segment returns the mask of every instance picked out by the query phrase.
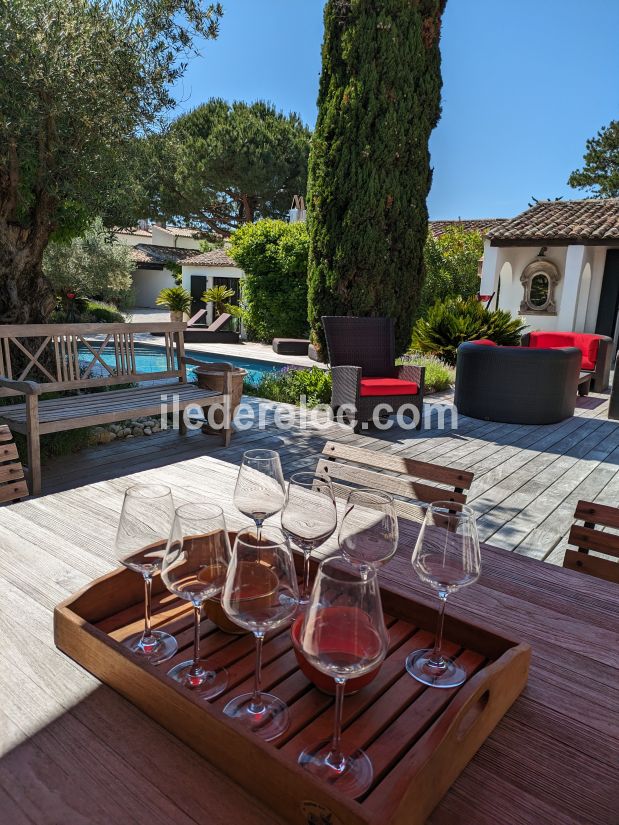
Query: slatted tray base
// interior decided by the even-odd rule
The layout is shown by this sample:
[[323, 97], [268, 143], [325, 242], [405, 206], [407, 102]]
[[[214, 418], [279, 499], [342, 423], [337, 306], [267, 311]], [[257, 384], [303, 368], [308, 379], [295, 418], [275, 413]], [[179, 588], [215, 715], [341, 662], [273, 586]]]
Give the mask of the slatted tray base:
[[55, 637], [57, 646], [247, 788], [292, 823], [371, 823], [413, 825], [424, 820], [525, 686], [531, 649], [478, 627], [447, 618], [447, 651], [462, 665], [469, 677], [463, 687], [448, 690], [428, 688], [412, 679], [403, 668], [406, 657], [412, 650], [432, 645], [435, 611], [384, 588], [382, 592], [390, 641], [388, 655], [374, 681], [344, 702], [344, 745], [365, 748], [374, 766], [374, 785], [356, 802], [340, 794], [336, 784], [319, 783], [296, 766], [297, 755], [306, 747], [328, 739], [333, 727], [333, 698], [315, 689], [298, 668], [288, 627], [268, 636], [263, 648], [263, 688], [283, 699], [290, 708], [290, 727], [280, 739], [268, 744], [248, 734], [221, 713], [224, 705], [233, 696], [252, 689], [255, 660], [253, 635], [233, 636], [218, 629], [210, 620], [202, 621], [201, 655], [213, 665], [226, 667], [229, 677], [227, 691], [210, 703], [201, 701], [164, 675], [176, 663], [191, 658], [193, 638], [192, 611], [156, 582], [153, 602], [154, 626], [175, 635], [180, 649], [174, 658], [158, 667], [140, 665], [121, 645], [123, 639], [143, 628], [143, 604], [140, 577], [123, 569], [100, 579], [55, 610]]

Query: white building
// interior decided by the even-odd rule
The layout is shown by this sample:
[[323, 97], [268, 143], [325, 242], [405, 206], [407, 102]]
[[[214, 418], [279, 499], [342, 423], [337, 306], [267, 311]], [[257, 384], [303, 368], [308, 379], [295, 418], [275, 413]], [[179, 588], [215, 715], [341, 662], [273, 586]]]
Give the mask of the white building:
[[[200, 299], [205, 289], [219, 285], [224, 285], [235, 290], [238, 299], [240, 279], [244, 273], [234, 263], [224, 249], [216, 249], [205, 253], [201, 251], [199, 238], [194, 230], [170, 226], [164, 227], [143, 223], [140, 227], [117, 231], [115, 237], [118, 242], [132, 247], [132, 256], [136, 266], [133, 275], [135, 308], [152, 308], [161, 289], [175, 285], [175, 274], [169, 267], [171, 263], [181, 266], [183, 286], [191, 292], [193, 300], [192, 315], [204, 306]], [[208, 307], [207, 322], [212, 321], [212, 307]]]
[[619, 199], [596, 199], [567, 201], [541, 201], [517, 217], [501, 222], [486, 234], [480, 293], [494, 296], [491, 306], [509, 310], [514, 315], [522, 315], [531, 330], [594, 332], [611, 336], [616, 342], [619, 332]]

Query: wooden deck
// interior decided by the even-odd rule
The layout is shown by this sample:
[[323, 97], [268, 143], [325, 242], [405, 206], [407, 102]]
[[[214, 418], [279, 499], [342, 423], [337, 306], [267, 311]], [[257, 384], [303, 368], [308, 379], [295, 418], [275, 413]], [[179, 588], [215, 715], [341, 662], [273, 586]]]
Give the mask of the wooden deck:
[[[438, 430], [436, 412], [450, 397], [436, 397], [427, 404], [426, 418], [433, 422], [431, 428], [419, 432], [397, 429], [354, 434], [349, 428], [334, 424], [302, 428], [295, 408], [255, 399], [246, 399], [255, 409], [262, 408], [267, 426], [236, 433], [231, 446], [225, 450], [219, 437], [190, 432], [185, 438], [173, 431], [87, 449], [79, 454], [54, 459], [43, 467], [43, 493], [57, 492], [153, 468], [161, 467], [206, 454], [236, 465], [245, 449], [259, 446], [280, 450], [286, 476], [307, 464], [329, 439], [473, 471], [475, 478], [468, 499], [478, 515], [481, 540], [539, 560], [561, 563], [575, 505], [580, 498], [616, 505], [619, 494], [619, 423], [607, 419], [608, 395], [593, 395], [579, 399], [575, 417], [555, 425], [531, 426], [495, 423], [460, 417], [457, 426]], [[287, 431], [276, 428], [272, 419], [277, 408], [295, 412], [295, 423]]]

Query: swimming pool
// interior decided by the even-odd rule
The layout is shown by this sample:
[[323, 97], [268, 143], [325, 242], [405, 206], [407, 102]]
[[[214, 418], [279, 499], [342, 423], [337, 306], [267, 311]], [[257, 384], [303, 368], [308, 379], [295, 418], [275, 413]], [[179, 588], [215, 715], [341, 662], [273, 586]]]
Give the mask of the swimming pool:
[[[185, 354], [201, 361], [219, 363], [226, 362], [247, 370], [246, 380], [256, 386], [265, 375], [281, 373], [288, 367], [284, 364], [232, 356], [227, 356], [196, 351], [189, 349]], [[165, 354], [163, 350], [158, 347], [136, 342], [135, 347], [135, 354], [138, 372], [154, 372], [166, 370]], [[107, 346], [102, 353], [102, 359], [111, 366], [115, 366], [115, 356], [113, 346]], [[93, 358], [86, 347], [80, 347], [79, 351], [87, 364]], [[188, 377], [193, 381], [195, 368], [188, 365], [187, 370]], [[103, 368], [99, 366], [98, 372], [103, 373]]]

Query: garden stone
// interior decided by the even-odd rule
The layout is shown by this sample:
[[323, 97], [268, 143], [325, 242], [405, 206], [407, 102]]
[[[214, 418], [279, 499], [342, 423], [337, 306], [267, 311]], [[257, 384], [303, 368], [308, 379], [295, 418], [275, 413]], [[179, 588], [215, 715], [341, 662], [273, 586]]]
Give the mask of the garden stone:
[[145, 434], [144, 433], [143, 429], [137, 426], [135, 426], [132, 431], [134, 437], [135, 436], [142, 436]]
[[152, 433], [152, 429], [149, 427], [145, 427], [143, 431], [143, 434], [147, 436], [150, 436]]

